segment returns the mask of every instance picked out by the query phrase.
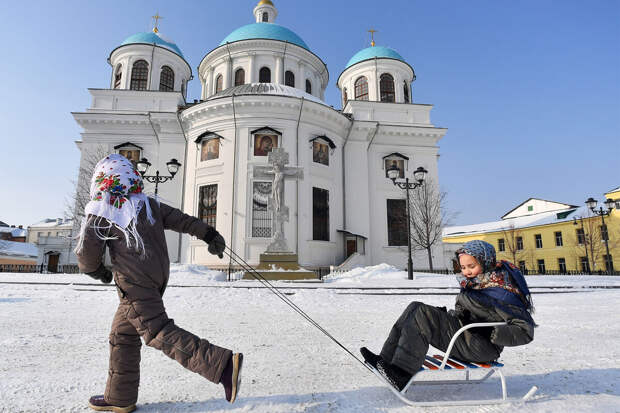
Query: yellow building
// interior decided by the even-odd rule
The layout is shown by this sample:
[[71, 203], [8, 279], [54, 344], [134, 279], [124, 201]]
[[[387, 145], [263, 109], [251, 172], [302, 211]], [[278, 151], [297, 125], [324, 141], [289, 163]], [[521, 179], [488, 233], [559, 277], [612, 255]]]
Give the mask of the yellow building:
[[[464, 242], [477, 239], [486, 241], [494, 245], [498, 258], [513, 262], [528, 273], [606, 273], [611, 265], [616, 274], [620, 274], [620, 187], [605, 193], [605, 199], [615, 200], [614, 207], [608, 215], [604, 217], [605, 227], [603, 227], [601, 217], [596, 215], [586, 205], [578, 206], [532, 198], [525, 201], [504, 215], [499, 221], [463, 226], [446, 227], [443, 231], [443, 241], [446, 250], [453, 250]], [[607, 204], [598, 202], [596, 212], [601, 208], [607, 212]], [[609, 250], [609, 259], [605, 242], [606, 236]]]

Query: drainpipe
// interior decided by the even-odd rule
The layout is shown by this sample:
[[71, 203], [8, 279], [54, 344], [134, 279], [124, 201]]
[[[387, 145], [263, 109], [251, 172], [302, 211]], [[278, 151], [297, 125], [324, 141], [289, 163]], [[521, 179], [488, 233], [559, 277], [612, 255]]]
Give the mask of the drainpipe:
[[151, 111], [150, 110], [147, 114], [149, 121], [150, 124], [154, 133], [157, 143], [157, 153], [156, 164], [154, 165], [158, 165], [159, 163], [160, 144], [160, 140], [157, 133], [153, 123], [151, 115]]
[[[351, 118], [349, 127], [344, 141], [342, 147], [342, 176], [343, 198], [343, 229], [345, 230], [347, 229], [346, 214], [346, 188], [345, 169], [346, 171], [345, 164], [346, 160], [345, 159], [345, 147], [347, 143], [351, 133], [354, 122]], [[345, 247], [346, 249], [346, 244]]]
[[[232, 97], [233, 120], [234, 122], [234, 133], [233, 140], [234, 138], [233, 153], [233, 163], [232, 186], [231, 184], [232, 192], [232, 204], [231, 227], [229, 247], [233, 248], [234, 244], [233, 242], [234, 238], [234, 229], [235, 207], [235, 200], [236, 169], [237, 147], [237, 125], [235, 103], [235, 95], [233, 92]], [[230, 273], [230, 269], [232, 265], [232, 256], [229, 256], [229, 275]], [[245, 250], [242, 255], [245, 257]]]
[[[188, 139], [183, 127], [179, 112], [177, 111], [176, 115], [185, 141], [184, 166], [184, 171], [182, 180], [181, 199], [180, 209], [184, 212], [184, 206], [185, 196], [187, 164], [188, 154], [189, 150]], [[179, 232], [178, 253], [177, 258], [179, 263], [181, 262], [182, 240], [182, 234]]]
[[[299, 253], [299, 232], [300, 234], [299, 227], [299, 179], [296, 179], [296, 221], [297, 225], [295, 250], [298, 255]], [[299, 130], [303, 107], [304, 105], [305, 99], [302, 95], [300, 109], [296, 129], [296, 161], [299, 166]]]
[[371, 139], [367, 147], [367, 151], [368, 151], [379, 129], [380, 124], [381, 123], [377, 122]]
[[377, 57], [374, 58], [375, 64], [375, 75], [376, 95], [376, 100], [377, 102], [381, 101], [380, 96], [379, 81], [378, 76]]
[[154, 63], [154, 56], [155, 44], [154, 42], [152, 48], [151, 61], [149, 67], [149, 73], [147, 86], [147, 90], [153, 90], [150, 86], [152, 79], [152, 75]]

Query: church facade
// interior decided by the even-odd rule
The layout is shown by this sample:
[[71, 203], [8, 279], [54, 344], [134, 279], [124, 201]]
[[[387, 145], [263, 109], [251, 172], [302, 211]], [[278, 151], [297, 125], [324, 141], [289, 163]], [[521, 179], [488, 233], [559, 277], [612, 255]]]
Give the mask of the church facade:
[[[300, 265], [310, 268], [340, 264], [354, 253], [358, 263], [369, 265], [385, 262], [403, 268], [407, 261], [406, 227], [404, 193], [387, 178], [386, 168], [399, 167], [401, 178], [412, 177], [413, 171], [420, 166], [428, 171], [427, 177], [437, 183], [438, 142], [447, 131], [430, 123], [431, 105], [413, 103], [411, 83], [416, 79], [414, 69], [395, 50], [374, 45], [355, 53], [336, 81], [342, 97], [342, 109], [338, 111], [323, 101], [330, 76], [326, 65], [295, 32], [275, 23], [278, 11], [271, 0], [262, 0], [253, 8], [255, 22], [233, 31], [202, 59], [194, 75], [178, 46], [155, 31], [131, 36], [110, 53], [111, 76], [109, 89], [89, 89], [93, 103], [87, 111], [72, 114], [83, 130], [79, 144], [83, 164], [91, 153], [118, 152], [135, 159], [147, 158], [152, 165], [147, 174], [167, 172], [165, 163], [174, 158], [182, 164], [173, 180], [159, 185], [158, 196], [164, 201], [216, 227], [236, 253], [254, 265], [272, 240], [274, 228], [268, 200], [272, 191], [272, 181], [253, 172], [268, 165], [268, 154], [275, 148], [283, 148], [289, 155], [289, 166], [301, 167], [303, 179], [285, 179], [283, 195], [290, 216], [283, 229], [289, 248], [298, 255]], [[209, 255], [205, 242], [170, 232], [167, 236], [170, 260], [218, 267], [230, 265], [228, 260]], [[201, 98], [187, 103], [187, 83], [196, 76], [202, 87]], [[426, 251], [413, 258], [424, 267]], [[442, 257], [442, 246], [437, 246], [436, 257]]]

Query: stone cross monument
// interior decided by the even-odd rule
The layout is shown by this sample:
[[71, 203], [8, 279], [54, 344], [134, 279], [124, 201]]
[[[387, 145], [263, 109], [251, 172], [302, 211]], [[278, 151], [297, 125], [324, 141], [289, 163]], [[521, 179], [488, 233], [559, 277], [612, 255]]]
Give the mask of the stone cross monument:
[[289, 221], [289, 208], [284, 205], [284, 184], [286, 178], [299, 179], [303, 179], [303, 172], [302, 168], [296, 167], [286, 167], [285, 165], [289, 163], [289, 154], [282, 148], [275, 148], [268, 154], [268, 161], [272, 166], [258, 166], [254, 168], [254, 178], [273, 178], [271, 196], [268, 201], [268, 209], [272, 214], [272, 226], [273, 240], [267, 248], [266, 253], [271, 254], [292, 254], [287, 244], [284, 233], [284, 223]]

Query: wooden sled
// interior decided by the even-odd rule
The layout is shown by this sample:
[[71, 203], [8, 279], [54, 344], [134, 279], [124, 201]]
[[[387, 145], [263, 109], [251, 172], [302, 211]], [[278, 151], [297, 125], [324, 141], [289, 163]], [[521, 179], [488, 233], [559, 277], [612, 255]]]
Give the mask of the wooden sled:
[[[449, 358], [452, 349], [458, 337], [467, 329], [479, 327], [493, 327], [507, 324], [504, 322], [493, 322], [489, 323], [475, 323], [464, 326], [455, 333], [450, 342], [444, 356], [438, 355], [427, 355], [422, 367], [418, 373], [412, 377], [405, 387], [400, 392], [394, 387], [373, 367], [369, 366], [375, 375], [401, 400], [405, 403], [412, 406], [449, 406], [472, 405], [507, 404], [526, 401], [532, 397], [538, 389], [535, 385], [521, 398], [507, 398], [506, 379], [501, 370], [503, 364], [496, 362], [488, 363], [481, 363], [465, 362]], [[406, 397], [406, 392], [412, 384], [423, 385], [466, 384], [474, 384], [483, 382], [496, 373], [499, 375], [501, 386], [502, 398], [492, 399], [449, 401], [416, 401]], [[448, 370], [454, 372], [463, 371], [463, 378], [447, 380], [443, 379], [422, 381], [418, 377], [428, 374], [436, 376], [445, 375]], [[484, 374], [478, 378], [471, 378], [472, 374], [477, 376], [479, 372]]]

